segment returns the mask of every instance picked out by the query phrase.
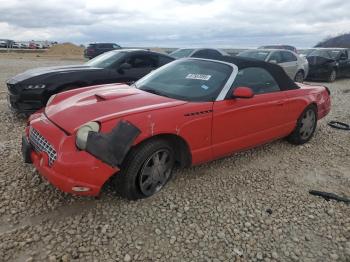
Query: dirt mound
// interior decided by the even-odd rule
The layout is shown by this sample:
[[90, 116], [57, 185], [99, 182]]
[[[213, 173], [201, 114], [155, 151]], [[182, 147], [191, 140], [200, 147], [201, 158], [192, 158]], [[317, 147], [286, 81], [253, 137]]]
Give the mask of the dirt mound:
[[46, 53], [47, 55], [68, 56], [82, 56], [83, 54], [84, 48], [82, 47], [77, 46], [71, 43], [65, 43], [61, 44], [58, 44], [53, 46], [49, 49], [48, 49]]

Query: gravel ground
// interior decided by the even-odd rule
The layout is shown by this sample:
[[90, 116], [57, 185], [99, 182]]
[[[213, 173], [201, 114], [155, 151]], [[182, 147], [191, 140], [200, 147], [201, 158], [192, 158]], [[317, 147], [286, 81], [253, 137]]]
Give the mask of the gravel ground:
[[157, 195], [149, 199], [133, 202], [116, 197], [111, 189], [105, 189], [99, 199], [72, 196], [60, 192], [42, 179], [32, 166], [23, 163], [20, 151], [20, 140], [26, 121], [13, 116], [7, 108], [5, 79], [32, 67], [69, 64], [73, 61], [56, 60], [0, 58], [0, 119], [1, 123], [0, 146], [0, 245], [1, 261], [193, 261], [350, 261], [350, 206], [340, 202], [326, 200], [307, 194], [310, 189], [321, 190], [350, 196], [350, 133], [330, 128], [326, 125], [327, 121], [335, 119], [350, 123], [350, 80], [339, 80], [333, 84], [327, 84], [332, 91], [333, 107], [330, 115], [320, 122], [314, 138], [305, 146], [293, 146], [283, 140], [207, 164], [178, 171], [175, 178]]

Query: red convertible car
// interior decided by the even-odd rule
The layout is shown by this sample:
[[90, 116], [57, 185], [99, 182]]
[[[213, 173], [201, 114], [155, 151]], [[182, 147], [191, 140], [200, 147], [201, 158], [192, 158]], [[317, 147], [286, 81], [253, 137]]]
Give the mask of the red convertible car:
[[151, 196], [160, 190], [170, 179], [175, 166], [183, 167], [203, 163], [263, 144], [279, 138], [287, 138], [292, 144], [302, 144], [310, 140], [314, 133], [318, 119], [324, 117], [330, 110], [330, 93], [326, 87], [297, 84], [292, 81], [278, 65], [239, 58], [226, 57], [219, 61], [202, 59], [186, 58], [172, 62], [154, 71], [130, 86], [122, 84], [114, 84], [82, 88], [61, 93], [51, 97], [44, 111], [34, 114], [30, 119], [22, 140], [22, 150], [25, 162], [34, 164], [39, 173], [54, 185], [63, 191], [83, 195], [98, 195], [103, 185], [108, 181], [112, 181], [121, 195], [129, 199], [137, 199]]

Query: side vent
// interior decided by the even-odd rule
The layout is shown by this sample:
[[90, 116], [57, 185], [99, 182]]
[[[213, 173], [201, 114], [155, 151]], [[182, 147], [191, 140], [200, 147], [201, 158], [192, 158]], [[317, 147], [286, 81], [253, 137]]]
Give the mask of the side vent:
[[183, 115], [185, 116], [191, 116], [200, 115], [207, 114], [213, 112], [213, 110], [208, 110], [204, 111], [202, 111], [187, 113]]

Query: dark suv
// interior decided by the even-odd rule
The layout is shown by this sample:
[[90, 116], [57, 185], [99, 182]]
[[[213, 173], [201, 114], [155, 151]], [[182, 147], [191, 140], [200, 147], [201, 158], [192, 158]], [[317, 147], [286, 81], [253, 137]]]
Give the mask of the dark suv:
[[121, 49], [122, 48], [118, 45], [114, 43], [92, 43], [94, 44], [89, 44], [89, 45], [86, 49], [85, 48], [84, 55], [86, 58], [91, 59], [103, 53], [113, 50], [117, 49]]
[[309, 65], [309, 70], [308, 79], [317, 80], [325, 80], [329, 82], [333, 82], [339, 77], [350, 77], [350, 60], [349, 49], [343, 48], [313, 48], [312, 51], [308, 52], [306, 57], [308, 61]]

